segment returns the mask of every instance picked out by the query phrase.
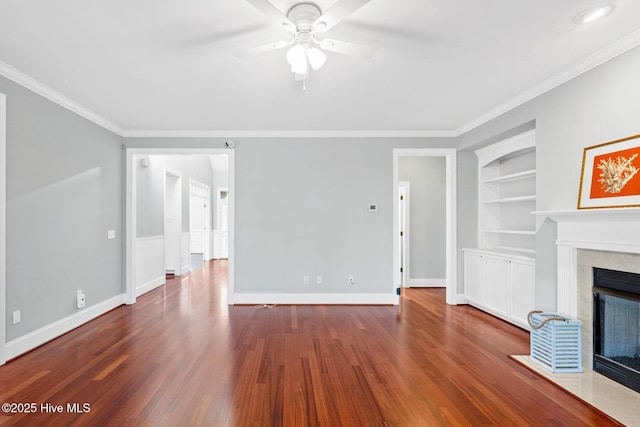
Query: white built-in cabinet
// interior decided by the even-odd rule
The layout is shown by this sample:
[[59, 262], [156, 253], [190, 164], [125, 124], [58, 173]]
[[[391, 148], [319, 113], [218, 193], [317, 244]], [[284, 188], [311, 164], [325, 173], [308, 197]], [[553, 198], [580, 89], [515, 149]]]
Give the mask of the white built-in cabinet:
[[523, 328], [528, 328], [527, 317], [528, 312], [534, 309], [535, 297], [535, 261], [525, 257], [520, 258], [503, 255], [480, 249], [464, 249], [465, 297], [469, 303], [474, 306]]
[[536, 178], [535, 131], [530, 131], [475, 151], [478, 158], [478, 247], [464, 249], [464, 267], [465, 299], [472, 305], [524, 328], [528, 327], [526, 316], [535, 306], [535, 216], [531, 213], [536, 210]]

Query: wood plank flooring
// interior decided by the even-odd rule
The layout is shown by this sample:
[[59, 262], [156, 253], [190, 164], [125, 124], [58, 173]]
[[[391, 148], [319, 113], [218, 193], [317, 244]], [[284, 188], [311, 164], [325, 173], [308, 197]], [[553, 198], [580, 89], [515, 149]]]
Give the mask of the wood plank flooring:
[[[41, 347], [0, 367], [0, 403], [36, 403], [36, 413], [0, 414], [0, 425], [187, 426], [597, 426], [618, 425], [613, 420], [585, 405], [508, 358], [512, 354], [528, 354], [528, 333], [468, 306], [448, 307], [444, 302], [444, 289], [409, 289], [404, 292], [401, 306], [277, 306], [272, 309], [226, 305], [226, 262], [209, 262], [204, 269], [170, 280], [167, 285], [139, 298], [137, 304], [117, 309]], [[63, 406], [62, 413], [47, 412], [47, 407]], [[85, 412], [69, 413], [68, 403]]]

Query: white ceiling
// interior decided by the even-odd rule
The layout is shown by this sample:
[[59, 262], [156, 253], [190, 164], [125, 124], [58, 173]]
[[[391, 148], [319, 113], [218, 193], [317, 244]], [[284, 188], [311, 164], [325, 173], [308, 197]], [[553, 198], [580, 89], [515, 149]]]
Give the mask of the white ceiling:
[[[287, 38], [288, 34], [268, 20], [262, 13], [244, 0], [4, 0], [0, 1], [0, 60], [125, 130], [210, 131], [381, 131], [410, 132], [459, 130], [518, 97], [629, 35], [635, 44], [640, 26], [640, 0], [373, 0], [325, 34], [329, 37], [378, 47], [373, 59], [361, 60], [330, 53], [326, 66], [310, 75], [305, 92], [294, 79], [285, 58], [286, 49], [240, 59], [231, 54], [237, 50]], [[572, 18], [591, 6], [614, 3], [616, 11], [604, 20], [581, 27], [573, 23]], [[296, 0], [272, 0], [285, 13]], [[313, 0], [324, 11], [336, 0]]]

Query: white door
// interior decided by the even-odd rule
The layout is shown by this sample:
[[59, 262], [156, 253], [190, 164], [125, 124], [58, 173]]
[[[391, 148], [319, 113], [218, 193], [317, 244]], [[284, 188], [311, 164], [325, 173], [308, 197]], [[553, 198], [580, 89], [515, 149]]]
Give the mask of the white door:
[[165, 249], [165, 270], [167, 274], [174, 274], [179, 275], [181, 271], [181, 242], [182, 220], [182, 199], [181, 178], [180, 174], [165, 169], [164, 235]]
[[399, 219], [400, 241], [399, 249], [400, 255], [400, 286], [408, 286], [407, 279], [409, 272], [409, 190], [410, 183], [407, 181], [401, 181], [399, 184]]
[[206, 216], [206, 211], [208, 207], [207, 201], [205, 199], [192, 195], [190, 198], [190, 254], [205, 254], [206, 239], [207, 235]]
[[202, 254], [204, 262], [211, 259], [210, 253], [211, 241], [210, 227], [211, 219], [211, 192], [209, 186], [190, 178], [189, 183], [189, 192], [190, 196], [189, 203], [189, 222], [190, 244], [190, 254]]
[[228, 206], [229, 190], [225, 187], [217, 188], [217, 234], [218, 256], [220, 258], [228, 258], [229, 254], [228, 249], [229, 244], [228, 239]]

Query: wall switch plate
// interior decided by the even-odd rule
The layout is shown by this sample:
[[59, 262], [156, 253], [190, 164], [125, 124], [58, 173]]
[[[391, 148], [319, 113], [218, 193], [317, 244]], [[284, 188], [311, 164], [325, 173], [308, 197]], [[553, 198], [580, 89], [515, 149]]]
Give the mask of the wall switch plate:
[[307, 275], [306, 274], [303, 278], [303, 283], [306, 285], [310, 284], [310, 277]]
[[116, 237], [115, 230], [108, 230], [108, 235], [107, 237], [109, 240], [117, 238]]
[[351, 285], [355, 284], [355, 279], [353, 275], [349, 275], [348, 278], [348, 283]]
[[320, 276], [317, 276], [317, 284], [322, 284], [322, 276], [318, 275]]
[[20, 322], [21, 320], [21, 311], [19, 310], [15, 310], [17, 311], [13, 311], [13, 324], [16, 324]]

